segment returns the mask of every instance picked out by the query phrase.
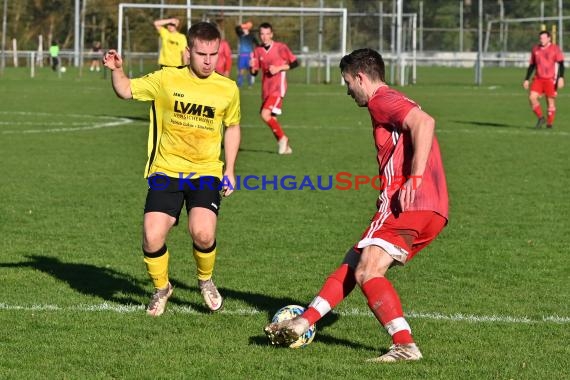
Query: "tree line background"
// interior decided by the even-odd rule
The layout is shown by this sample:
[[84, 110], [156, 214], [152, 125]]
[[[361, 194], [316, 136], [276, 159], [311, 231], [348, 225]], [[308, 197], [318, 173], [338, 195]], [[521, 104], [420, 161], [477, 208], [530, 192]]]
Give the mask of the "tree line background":
[[[10, 49], [9, 41], [16, 38], [19, 50], [36, 50], [38, 46], [38, 36], [43, 35], [45, 49], [50, 41], [57, 40], [62, 49], [72, 49], [74, 44], [75, 10], [75, 0], [7, 0], [6, 50]], [[462, 46], [464, 51], [477, 51], [478, 0], [423, 0], [423, 50], [439, 50], [456, 51]], [[379, 20], [377, 14], [382, 3], [384, 13], [391, 13], [393, 5], [393, 0], [241, 0], [243, 6], [346, 7], [349, 13], [348, 49], [363, 47], [390, 49], [390, 19], [384, 19], [383, 34], [379, 33]], [[115, 47], [117, 43], [118, 5], [122, 0], [81, 0], [84, 5], [84, 45], [87, 50], [94, 41], [101, 41], [104, 48]], [[312, 51], [316, 50], [319, 23], [316, 18], [308, 18], [301, 28], [298, 17], [272, 17], [248, 16], [244, 13], [244, 20], [252, 20], [256, 26], [264, 20], [273, 23], [277, 39], [288, 42], [295, 51], [301, 50], [299, 39], [300, 32], [307, 35], [306, 44]], [[152, 21], [161, 16], [161, 11], [152, 9], [129, 9], [127, 13], [129, 20], [130, 47], [132, 51], [151, 52], [157, 50], [158, 42]], [[543, 5], [544, 16], [556, 16], [558, 12], [558, 0], [503, 0], [505, 18], [539, 17]], [[508, 51], [525, 51], [530, 49], [530, 44], [536, 42], [541, 23], [528, 23], [517, 25], [510, 25], [508, 31]], [[238, 19], [218, 12], [206, 14], [193, 12], [192, 22], [207, 18], [218, 23], [233, 47], [237, 44], [234, 29]], [[324, 18], [322, 45], [323, 50], [339, 50], [339, 22], [330, 18]], [[484, 21], [498, 20], [500, 13], [500, 0], [484, 0]], [[192, 5], [240, 5], [240, 0], [192, 0]], [[489, 49], [500, 49], [505, 46], [499, 39], [499, 25], [495, 23]], [[404, 0], [404, 13], [419, 13], [420, 0]], [[163, 17], [177, 16], [186, 24], [186, 10], [163, 10]], [[463, 6], [464, 37], [461, 46], [459, 40], [460, 2]], [[186, 0], [161, 0], [164, 4], [186, 5]], [[160, 0], [148, 1], [129, 0], [134, 3], [161, 4]], [[552, 21], [548, 23], [548, 30], [556, 23]]]

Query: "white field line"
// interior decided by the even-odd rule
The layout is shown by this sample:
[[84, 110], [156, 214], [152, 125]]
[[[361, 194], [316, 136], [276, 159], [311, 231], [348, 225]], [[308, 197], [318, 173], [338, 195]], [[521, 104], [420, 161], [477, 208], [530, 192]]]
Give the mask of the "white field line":
[[[64, 126], [69, 125], [74, 127], [65, 128], [20, 129], [1, 131], [1, 134], [19, 134], [42, 133], [74, 132], [114, 127], [127, 124], [134, 122], [134, 120], [127, 118], [107, 116], [84, 115], [78, 114], [55, 114], [43, 113], [21, 112], [13, 112], [5, 111], [0, 114], [16, 115], [20, 117], [33, 116], [42, 116], [47, 119], [43, 121], [1, 121], [0, 125], [25, 126]], [[60, 121], [60, 119], [65, 119], [70, 121]]]
[[[91, 118], [107, 120], [93, 123], [89, 121], [71, 121], [67, 122], [57, 121], [44, 121], [40, 122], [32, 121], [0, 121], [0, 125], [10, 125], [19, 126], [28, 125], [32, 126], [36, 125], [49, 126], [68, 125], [77, 126], [70, 128], [29, 129], [21, 130], [11, 130], [1, 131], [0, 134], [14, 134], [47, 133], [73, 132], [113, 127], [133, 123], [135, 120], [120, 117], [70, 114], [58, 115], [60, 117]], [[539, 131], [528, 128], [523, 130], [493, 128], [481, 129], [452, 128], [448, 129], [442, 129], [438, 128], [435, 133], [439, 134], [456, 133], [479, 134], [483, 133], [494, 134], [519, 135], [528, 135], [548, 137], [549, 138], [561, 136], [570, 136], [570, 132], [555, 129], [551, 131]], [[283, 125], [287, 129], [307, 129], [348, 130], [353, 130], [365, 128], [369, 128], [368, 123], [357, 123], [354, 125], [337, 126], [325, 125], [301, 125], [297, 124], [293, 125]], [[37, 116], [41, 115], [53, 118], [55, 114], [43, 113], [21, 112], [0, 111], [0, 114], [8, 114], [24, 116]], [[241, 124], [241, 128], [254, 128], [261, 127], [261, 124]]]
[[[534, 318], [498, 315], [492, 315], [488, 316], [458, 313], [453, 314], [431, 313], [410, 311], [404, 314], [409, 318], [414, 319], [439, 320], [457, 322], [480, 323], [497, 323], [520, 324], [545, 323], [566, 324], [570, 323], [570, 317], [557, 315]], [[79, 312], [105, 312], [126, 313], [143, 312], [146, 305], [124, 305], [104, 302], [99, 304], [83, 304], [68, 306], [63, 306], [48, 304], [18, 305], [12, 305], [4, 303], [0, 303], [0, 311], [49, 312], [66, 312], [70, 311]], [[242, 308], [230, 309], [226, 308], [219, 312], [223, 314], [242, 316], [248, 316], [262, 314], [267, 312], [254, 308]], [[346, 317], [368, 317], [373, 318], [371, 312], [367, 309], [360, 309], [354, 308], [342, 310], [333, 311], [334, 314]], [[173, 313], [180, 314], [202, 315], [204, 313], [191, 307], [187, 307], [174, 305], [169, 305], [168, 310]]]

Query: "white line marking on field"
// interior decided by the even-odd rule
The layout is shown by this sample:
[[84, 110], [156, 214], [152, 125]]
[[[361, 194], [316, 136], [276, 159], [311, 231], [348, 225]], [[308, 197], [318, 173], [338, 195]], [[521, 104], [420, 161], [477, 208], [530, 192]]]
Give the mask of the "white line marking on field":
[[[458, 313], [453, 314], [431, 313], [410, 311], [405, 313], [406, 317], [413, 319], [441, 320], [458, 322], [481, 323], [499, 323], [520, 324], [545, 323], [566, 324], [570, 323], [570, 317], [554, 315], [537, 318], [494, 315], [489, 316]], [[12, 305], [4, 303], [0, 303], [0, 310], [13, 311], [48, 311], [106, 312], [125, 313], [143, 312], [145, 309], [145, 305], [124, 305], [104, 302], [100, 304], [83, 304], [68, 306], [64, 306], [45, 304], [21, 305]], [[262, 314], [267, 312], [254, 308], [244, 308], [230, 309], [226, 308], [219, 312], [223, 314], [242, 316], [248, 316]], [[346, 317], [372, 317], [372, 313], [368, 310], [354, 308], [333, 311], [334, 314]], [[202, 315], [204, 313], [189, 306], [168, 305], [168, 311], [172, 313], [198, 315]]]
[[[0, 125], [27, 126], [60, 126], [68, 125], [77, 127], [65, 128], [32, 129], [12, 130], [1, 131], [1, 134], [19, 134], [42, 133], [74, 132], [114, 127], [128, 124], [133, 122], [134, 120], [122, 117], [104, 116], [91, 115], [71, 114], [54, 114], [44, 113], [22, 112], [16, 112], [2, 111], [0, 114], [16, 115], [20, 117], [32, 116], [35, 117], [41, 116], [50, 120], [34, 121], [1, 121]], [[62, 121], [56, 120], [61, 118], [72, 119], [68, 121]], [[77, 119], [83, 119], [83, 121], [77, 121]]]

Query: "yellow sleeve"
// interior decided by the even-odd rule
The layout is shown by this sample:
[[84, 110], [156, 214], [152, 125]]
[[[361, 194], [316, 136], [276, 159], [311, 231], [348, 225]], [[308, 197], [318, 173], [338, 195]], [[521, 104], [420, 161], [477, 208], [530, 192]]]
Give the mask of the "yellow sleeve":
[[165, 27], [161, 27], [159, 31], [159, 34], [162, 40], [164, 41], [170, 34], [170, 33]]
[[163, 71], [159, 70], [152, 73], [146, 75], [140, 78], [131, 79], [130, 83], [131, 91], [133, 99], [143, 101], [150, 101], [155, 100], [159, 92], [162, 73]]
[[240, 110], [240, 100], [239, 91], [236, 85], [234, 85], [234, 92], [233, 96], [226, 113], [225, 113], [223, 121], [224, 126], [228, 127], [229, 126], [235, 126], [240, 124], [241, 113]]

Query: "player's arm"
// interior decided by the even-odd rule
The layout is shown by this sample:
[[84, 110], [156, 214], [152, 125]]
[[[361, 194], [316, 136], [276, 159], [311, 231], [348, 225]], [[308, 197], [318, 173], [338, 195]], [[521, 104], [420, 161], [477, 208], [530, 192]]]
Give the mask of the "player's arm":
[[565, 83], [564, 82], [564, 71], [565, 69], [563, 60], [557, 62], [558, 67], [557, 74], [556, 87], [559, 88], [563, 88]]
[[257, 56], [254, 51], [251, 55], [250, 61], [249, 64], [250, 74], [254, 76], [255, 76], [258, 74], [259, 70], [259, 60]]
[[224, 142], [225, 164], [224, 176], [231, 184], [231, 186], [224, 186], [223, 193], [224, 196], [228, 196], [234, 191], [236, 182], [235, 179], [235, 173], [234, 171], [241, 138], [241, 131], [239, 125], [234, 125], [226, 128], [224, 135]]
[[269, 68], [270, 73], [273, 75], [283, 71], [287, 71], [295, 68], [299, 66], [298, 62], [299, 61], [295, 60], [289, 63], [277, 66], [271, 65]]
[[169, 18], [167, 19], [159, 19], [154, 21], [154, 25], [157, 31], [160, 31], [161, 28], [168, 24], [173, 24], [177, 27], [178, 27], [179, 21], [177, 18]]
[[129, 99], [133, 98], [130, 85], [130, 80], [125, 74], [123, 70], [123, 61], [121, 57], [116, 50], [110, 50], [103, 56], [103, 63], [105, 67], [109, 68], [112, 72], [112, 86], [117, 96], [123, 99]]
[[403, 122], [402, 129], [410, 133], [413, 148], [413, 152], [410, 178], [407, 179], [399, 195], [400, 205], [403, 212], [414, 202], [416, 189], [420, 186], [434, 138], [435, 122], [433, 118], [421, 109], [416, 107], [409, 111]]
[[532, 63], [530, 64], [529, 64], [525, 78], [525, 79], [523, 82], [523, 87], [526, 89], [528, 89], [529, 85], [529, 81], [536, 67], [536, 64]]

